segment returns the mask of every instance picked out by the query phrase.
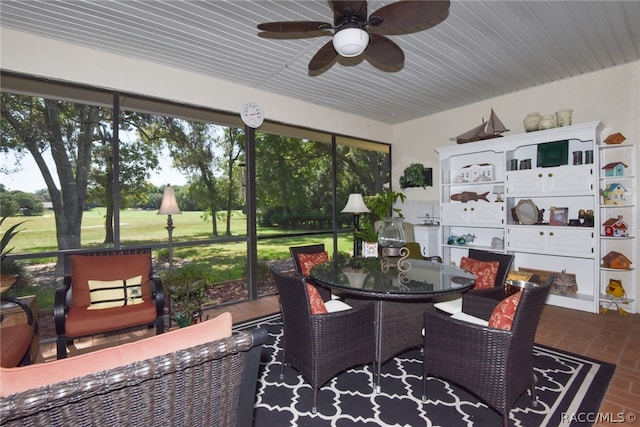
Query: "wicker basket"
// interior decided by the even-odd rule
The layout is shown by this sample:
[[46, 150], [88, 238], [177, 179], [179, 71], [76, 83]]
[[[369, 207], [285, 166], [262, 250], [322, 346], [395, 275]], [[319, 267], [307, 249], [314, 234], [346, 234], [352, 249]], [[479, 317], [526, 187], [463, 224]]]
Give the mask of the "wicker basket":
[[17, 281], [18, 275], [2, 274], [0, 274], [0, 293], [3, 293], [12, 287], [15, 282]]

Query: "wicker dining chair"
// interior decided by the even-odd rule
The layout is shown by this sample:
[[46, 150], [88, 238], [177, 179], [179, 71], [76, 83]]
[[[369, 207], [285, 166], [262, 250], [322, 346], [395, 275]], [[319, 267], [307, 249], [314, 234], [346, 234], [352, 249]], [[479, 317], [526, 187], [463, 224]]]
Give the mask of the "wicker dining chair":
[[[550, 287], [550, 282], [521, 290], [522, 294], [513, 318], [510, 330], [499, 329], [468, 322], [451, 317], [435, 309], [425, 311], [424, 316], [425, 333], [423, 351], [423, 372], [422, 391], [423, 401], [427, 395], [427, 374], [460, 384], [502, 415], [504, 427], [508, 425], [509, 412], [520, 395], [529, 388], [534, 406], [536, 402], [535, 389], [535, 379], [533, 371], [533, 349], [535, 334], [542, 309]], [[470, 300], [465, 309], [474, 302]]]
[[469, 249], [467, 257], [474, 260], [486, 262], [498, 262], [498, 268], [493, 288], [473, 289], [456, 298], [448, 298], [435, 304], [437, 309], [450, 314], [462, 311], [467, 300], [474, 302], [468, 305], [469, 314], [479, 317], [483, 317], [486, 312], [490, 313], [501, 300], [505, 297], [504, 284], [514, 261], [514, 255], [474, 249]]
[[499, 302], [507, 296], [505, 290], [505, 283], [514, 261], [514, 255], [473, 249], [469, 249], [469, 257], [476, 260], [483, 261], [499, 261], [498, 269], [494, 285], [494, 287], [481, 289], [471, 289], [462, 295], [462, 311], [473, 316], [483, 318], [488, 317]]
[[300, 277], [304, 277], [307, 281], [309, 283], [315, 286], [323, 300], [326, 301], [332, 298], [332, 294], [330, 290], [321, 286], [319, 286], [309, 277], [304, 275], [301, 261], [299, 255], [304, 254], [311, 255], [326, 252], [325, 245], [323, 244], [311, 244], [313, 245], [295, 246], [289, 247], [290, 254], [293, 262], [295, 274]]
[[370, 303], [357, 308], [325, 314], [312, 314], [305, 279], [291, 275], [287, 275], [271, 267], [272, 272], [279, 295], [284, 332], [281, 377], [283, 377], [285, 364], [291, 364], [309, 382], [313, 390], [313, 401], [312, 410], [315, 414], [317, 407], [317, 397], [319, 388], [337, 374], [351, 367], [370, 363], [373, 365], [375, 357], [374, 306]]

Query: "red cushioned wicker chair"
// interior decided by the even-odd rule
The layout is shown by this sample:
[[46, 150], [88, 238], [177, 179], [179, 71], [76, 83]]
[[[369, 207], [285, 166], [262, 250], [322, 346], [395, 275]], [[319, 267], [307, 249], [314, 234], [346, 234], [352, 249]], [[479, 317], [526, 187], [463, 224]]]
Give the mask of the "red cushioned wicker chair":
[[476, 289], [472, 289], [466, 292], [461, 296], [454, 298], [447, 297], [435, 304], [436, 308], [449, 314], [453, 314], [462, 311], [466, 301], [474, 301], [469, 303], [466, 312], [471, 315], [482, 318], [487, 311], [490, 313], [497, 304], [506, 296], [504, 290], [504, 284], [514, 260], [514, 255], [474, 249], [469, 249], [467, 257], [472, 259], [487, 262], [498, 262], [498, 269], [494, 283], [494, 287], [490, 288]]
[[310, 384], [313, 390], [313, 412], [316, 411], [317, 394], [320, 387], [337, 374], [351, 367], [375, 362], [374, 304], [366, 304], [361, 307], [337, 312], [312, 315], [305, 280], [299, 277], [285, 274], [271, 267], [272, 272], [279, 294], [284, 333], [281, 377], [284, 372], [285, 364], [289, 364], [299, 371]]
[[[57, 289], [55, 296], [54, 314], [57, 337], [57, 359], [65, 358], [67, 354], [67, 345], [74, 339], [104, 333], [118, 331], [141, 326], [155, 327], [157, 334], [164, 332], [164, 294], [160, 278], [155, 276], [152, 271], [151, 248], [136, 249], [104, 250], [83, 252], [65, 255], [65, 274], [62, 288]], [[124, 280], [137, 276], [142, 276], [142, 303], [111, 308], [87, 310], [91, 303], [90, 291], [88, 281], [93, 280], [101, 281]]]
[[469, 249], [468, 257], [473, 259], [486, 262], [497, 261], [499, 262], [498, 270], [494, 284], [494, 287], [482, 289], [471, 289], [462, 295], [462, 302], [463, 312], [481, 318], [487, 318], [491, 313], [497, 304], [506, 297], [505, 288], [505, 282], [514, 261], [514, 256], [510, 254], [497, 253], [474, 249]]
[[[312, 244], [314, 245], [297, 246], [289, 248], [294, 267], [295, 274], [300, 277], [304, 277], [302, 270], [301, 263], [298, 257], [299, 254], [316, 254], [325, 252], [325, 244]], [[328, 301], [331, 297], [331, 291], [314, 283], [312, 279], [306, 278], [308, 283], [310, 283], [316, 287], [320, 295], [324, 301]]]
[[[427, 384], [427, 375], [433, 375], [457, 383], [473, 393], [502, 415], [504, 427], [508, 425], [509, 412], [520, 395], [529, 389], [535, 406], [535, 380], [533, 370], [533, 346], [537, 326], [544, 303], [549, 291], [549, 283], [524, 289], [512, 322], [511, 330], [496, 329], [456, 319], [433, 308], [424, 312], [423, 380], [422, 393], [424, 401], [428, 393]], [[465, 309], [474, 302], [470, 300]]]

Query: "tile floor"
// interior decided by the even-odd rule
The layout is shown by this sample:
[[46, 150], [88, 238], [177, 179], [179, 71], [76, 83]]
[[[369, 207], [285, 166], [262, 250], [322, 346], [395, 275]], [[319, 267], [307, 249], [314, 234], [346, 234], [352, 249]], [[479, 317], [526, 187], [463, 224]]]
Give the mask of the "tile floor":
[[[617, 367], [600, 409], [601, 413], [616, 415], [620, 413], [640, 415], [640, 315], [621, 316], [616, 311], [610, 311], [606, 314], [594, 314], [552, 306], [545, 306], [540, 321], [536, 338], [537, 343], [553, 347], [615, 364]], [[207, 311], [203, 315], [213, 317], [223, 311], [231, 312], [236, 323], [273, 313], [279, 310], [277, 297], [273, 296], [250, 302], [235, 304]], [[127, 333], [82, 340], [77, 340], [69, 352], [70, 356], [88, 351], [149, 336], [154, 332], [147, 330], [139, 330]], [[55, 342], [45, 342], [40, 345], [39, 363], [55, 360]], [[625, 424], [618, 422], [598, 422], [596, 426], [640, 425], [640, 421]]]

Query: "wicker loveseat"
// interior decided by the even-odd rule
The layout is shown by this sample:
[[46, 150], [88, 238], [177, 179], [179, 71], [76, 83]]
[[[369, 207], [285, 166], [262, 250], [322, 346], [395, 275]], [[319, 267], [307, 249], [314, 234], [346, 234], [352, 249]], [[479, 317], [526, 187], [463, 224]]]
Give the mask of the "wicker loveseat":
[[263, 328], [231, 333], [231, 314], [225, 313], [213, 319], [187, 328], [179, 329], [131, 343], [51, 362], [16, 368], [0, 368], [0, 425], [93, 426], [251, 426], [261, 348], [268, 335]]

